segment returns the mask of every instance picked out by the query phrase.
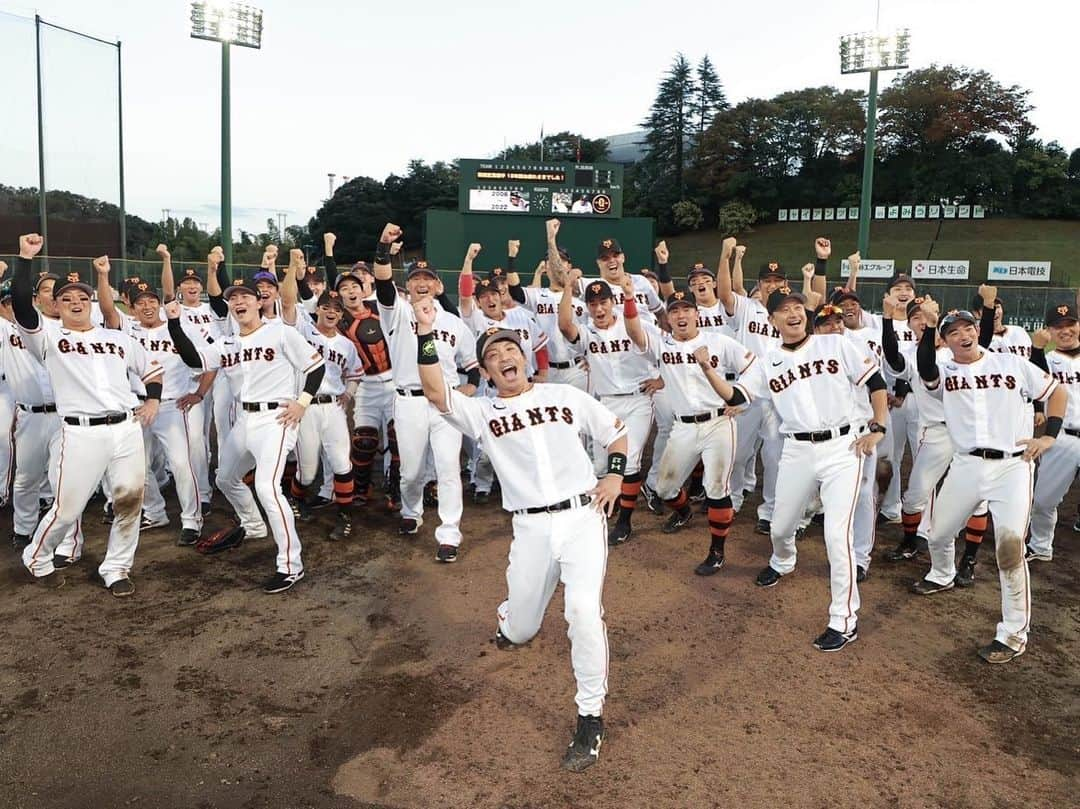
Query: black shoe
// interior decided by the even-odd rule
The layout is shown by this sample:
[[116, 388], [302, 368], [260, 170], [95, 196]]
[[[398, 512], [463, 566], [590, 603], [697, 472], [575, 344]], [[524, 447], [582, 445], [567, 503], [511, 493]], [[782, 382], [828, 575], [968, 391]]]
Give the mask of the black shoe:
[[805, 538], [806, 530], [806, 526], [797, 528], [794, 535], [794, 539], [797, 541], [801, 541]]
[[66, 582], [66, 575], [61, 571], [55, 570], [48, 574], [43, 576], [34, 576], [30, 574], [34, 584], [45, 589], [57, 589], [64, 586]]
[[683, 508], [672, 513], [661, 529], [663, 533], [670, 534], [677, 532], [691, 520], [692, 516], [692, 509], [688, 506], [684, 506]]
[[439, 545], [436, 555], [436, 561], [443, 563], [452, 563], [456, 562], [458, 555], [458, 548], [455, 546], [445, 545]]
[[575, 733], [562, 760], [562, 767], [573, 772], [581, 772], [597, 762], [600, 749], [605, 737], [603, 722], [600, 716], [579, 716]]
[[313, 511], [325, 508], [332, 503], [331, 499], [318, 495], [316, 495], [302, 502], [308, 509]]
[[177, 540], [177, 545], [182, 547], [193, 546], [200, 540], [201, 534], [197, 529], [183, 528]]
[[54, 569], [60, 570], [68, 568], [74, 565], [76, 561], [73, 557], [58, 554], [54, 554], [53, 561]]
[[201, 503], [201, 513], [203, 517], [209, 516], [212, 512], [212, 507], [211, 503]]
[[262, 589], [265, 593], [272, 594], [283, 592], [289, 589], [298, 581], [304, 577], [304, 571], [294, 574], [288, 574], [277, 572], [269, 579], [265, 582]]
[[896, 562], [903, 561], [915, 557], [918, 553], [918, 548], [917, 539], [910, 539], [906, 537], [893, 549], [888, 551], [884, 555], [885, 561]]
[[16, 549], [21, 549], [29, 545], [31, 538], [29, 535], [13, 534], [11, 538], [12, 546]]
[[764, 519], [760, 519], [756, 522], [754, 531], [758, 534], [767, 535], [771, 535], [771, 525], [770, 521]]
[[436, 482], [432, 481], [425, 484], [423, 492], [423, 505], [428, 508], [436, 508], [438, 505], [438, 487]]
[[352, 515], [343, 510], [338, 513], [336, 527], [328, 534], [328, 539], [332, 541], [343, 541], [349, 539], [351, 536], [353, 528]]
[[954, 587], [955, 581], [951, 581], [946, 584], [937, 584], [926, 579], [922, 579], [914, 583], [911, 588], [911, 592], [921, 595], [929, 595], [950, 590]]
[[135, 587], [131, 580], [125, 577], [117, 580], [107, 588], [112, 595], [119, 598], [126, 597], [133, 595], [135, 591]]
[[825, 516], [823, 512], [812, 515], [814, 516], [810, 519], [812, 524], [820, 526], [824, 526]]
[[897, 525], [901, 524], [902, 520], [900, 517], [894, 518], [889, 517], [882, 513], [878, 513], [876, 520], [876, 525]]
[[979, 649], [978, 653], [981, 658], [987, 662], [993, 664], [999, 664], [1006, 663], [1023, 654], [1026, 648], [1022, 648], [1018, 651], [995, 639], [988, 645]]
[[422, 522], [422, 519], [406, 518], [402, 518], [400, 522], [398, 532], [402, 535], [416, 535]]
[[657, 493], [650, 487], [644, 483], [641, 490], [646, 506], [651, 513], [659, 515], [663, 513], [663, 502]]
[[497, 626], [494, 638], [494, 643], [499, 650], [513, 650], [519, 648], [519, 646], [508, 639]]
[[695, 568], [695, 574], [701, 576], [711, 576], [718, 572], [724, 565], [724, 556], [711, 549], [709, 553], [704, 561]]
[[1047, 562], [1052, 561], [1052, 554], [1046, 554], [1040, 553], [1031, 548], [1028, 544], [1025, 551], [1025, 560], [1029, 562], [1034, 561], [1045, 561]]
[[697, 503], [703, 502], [707, 499], [707, 495], [704, 486], [699, 484], [698, 486], [690, 489], [688, 496], [690, 502]]
[[608, 540], [609, 546], [615, 546], [623, 544], [630, 539], [632, 532], [632, 528], [630, 523], [619, 520], [609, 529]]
[[302, 498], [297, 498], [290, 496], [285, 497], [296, 519], [307, 523], [313, 519], [310, 506], [306, 500]]
[[857, 566], [856, 581], [857, 583], [861, 583], [865, 582], [868, 577], [868, 568], [861, 566]]
[[759, 573], [755, 580], [755, 584], [762, 587], [773, 587], [780, 581], [782, 575], [769, 566]]
[[1073, 525], [1072, 530], [1075, 532], [1080, 532], [1080, 514], [1078, 514], [1077, 518]]
[[476, 491], [473, 495], [472, 499], [474, 504], [479, 505], [488, 505], [490, 498], [490, 492], [482, 492]]
[[823, 652], [835, 652], [840, 650], [848, 644], [855, 641], [858, 637], [857, 628], [846, 633], [842, 633], [832, 628], [827, 628], [824, 633], [817, 637], [813, 643], [814, 647]]
[[106, 502], [104, 509], [104, 514], [102, 518], [102, 523], [106, 525], [111, 525], [114, 519], [114, 515], [113, 504], [110, 502]]
[[955, 580], [956, 586], [963, 588], [973, 586], [974, 582], [974, 569], [976, 562], [976, 558], [965, 554], [961, 559], [957, 569], [956, 579]]

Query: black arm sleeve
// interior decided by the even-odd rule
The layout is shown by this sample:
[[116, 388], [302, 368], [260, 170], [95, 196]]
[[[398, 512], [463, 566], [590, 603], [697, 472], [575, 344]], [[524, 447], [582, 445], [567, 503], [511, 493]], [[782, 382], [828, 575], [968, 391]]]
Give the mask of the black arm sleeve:
[[939, 372], [936, 360], [935, 339], [935, 330], [927, 326], [918, 345], [916, 356], [918, 373], [926, 383], [935, 383], [939, 377]]
[[475, 387], [479, 386], [481, 379], [480, 371], [478, 367], [466, 371], [467, 383]]
[[512, 284], [508, 286], [508, 291], [511, 298], [517, 303], [522, 305], [526, 305], [526, 294], [520, 282], [517, 284]]
[[216, 271], [219, 285], [223, 292], [232, 284], [229, 274], [224, 261], [219, 263]]
[[658, 281], [663, 284], [670, 283], [672, 279], [670, 274], [669, 265], [666, 263], [658, 263], [656, 273]]
[[209, 304], [212, 310], [218, 317], [225, 318], [228, 314], [228, 306], [222, 295], [214, 296], [208, 296]]
[[1049, 373], [1049, 368], [1046, 359], [1044, 349], [1032, 346], [1029, 358], [1030, 361], [1042, 370]]
[[456, 305], [451, 300], [445, 291], [437, 297], [437, 300], [444, 310], [451, 314], [460, 317], [459, 311]]
[[33, 304], [32, 261], [19, 256], [15, 259], [16, 263], [12, 286], [12, 303], [13, 311], [16, 321], [24, 328], [32, 331], [37, 329], [41, 323], [38, 313]]
[[978, 342], [981, 347], [985, 348], [989, 348], [994, 335], [994, 322], [995, 309], [984, 305], [981, 314], [979, 326], [979, 335]]
[[393, 307], [395, 303], [397, 292], [396, 288], [392, 279], [376, 279], [375, 283], [377, 302], [386, 307]]
[[326, 372], [325, 364], [321, 364], [306, 375], [303, 391], [314, 397], [317, 393], [320, 387]]
[[335, 289], [338, 272], [335, 258], [331, 255], [324, 256], [324, 264], [327, 282], [327, 288], [331, 290]]
[[160, 401], [164, 384], [160, 381], [145, 383], [146, 397], [147, 401], [152, 399]]
[[827, 277], [827, 259], [815, 258], [815, 271], [814, 273], [815, 277]]
[[911, 385], [904, 379], [897, 379], [894, 384], [894, 395], [898, 398], [903, 398], [910, 394], [912, 391]]
[[746, 401], [745, 397], [739, 388], [733, 388], [733, 394], [731, 398], [726, 400], [728, 406], [733, 407], [738, 406], [745, 403]]
[[308, 283], [308, 280], [305, 274], [305, 277], [297, 281], [298, 296], [301, 301], [311, 300], [310, 299], [315, 296]]
[[183, 329], [179, 318], [169, 318], [168, 323], [168, 330], [175, 346], [185, 364], [194, 369], [203, 370], [202, 360], [193, 343]]
[[892, 320], [891, 318], [882, 318], [882, 346], [883, 354], [890, 367], [895, 371], [902, 372], [906, 367], [906, 363], [899, 350], [899, 346]]
[[887, 390], [887, 386], [883, 377], [879, 370], [877, 371], [867, 380], [866, 385], [871, 393], [881, 390]]

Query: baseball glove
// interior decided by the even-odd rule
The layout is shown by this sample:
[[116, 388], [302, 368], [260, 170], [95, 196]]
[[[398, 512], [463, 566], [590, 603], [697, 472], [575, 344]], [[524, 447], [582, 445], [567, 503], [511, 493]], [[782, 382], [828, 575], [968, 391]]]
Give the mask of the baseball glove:
[[206, 555], [213, 555], [228, 550], [239, 547], [245, 538], [245, 531], [240, 525], [222, 529], [198, 541], [195, 546], [196, 552]]

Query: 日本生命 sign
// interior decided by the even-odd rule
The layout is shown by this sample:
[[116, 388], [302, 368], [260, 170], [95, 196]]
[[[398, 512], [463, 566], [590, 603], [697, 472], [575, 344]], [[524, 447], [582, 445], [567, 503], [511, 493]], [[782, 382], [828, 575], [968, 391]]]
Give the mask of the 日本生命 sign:
[[[862, 278], [891, 278], [894, 274], [895, 261], [891, 259], [865, 259], [860, 262], [858, 276]], [[848, 259], [841, 260], [841, 277], [846, 278], [850, 277], [850, 265]]]
[[1050, 282], [1051, 262], [1047, 261], [997, 261], [991, 260], [988, 264], [988, 270], [987, 279], [993, 281], [1003, 281]]
[[969, 260], [912, 260], [911, 265], [911, 277], [917, 279], [952, 280], [966, 280], [969, 276]]

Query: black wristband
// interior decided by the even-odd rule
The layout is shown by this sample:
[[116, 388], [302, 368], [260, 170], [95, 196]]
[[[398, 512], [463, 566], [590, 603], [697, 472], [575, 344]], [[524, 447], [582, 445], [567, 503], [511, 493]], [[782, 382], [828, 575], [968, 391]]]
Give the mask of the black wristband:
[[814, 275], [817, 277], [823, 277], [827, 276], [827, 259], [815, 258], [815, 270]]
[[627, 461], [627, 456], [622, 453], [610, 453], [608, 456], [607, 474], [615, 474], [621, 476], [625, 476], [625, 472]]
[[391, 264], [390, 245], [391, 244], [380, 241], [377, 246], [374, 260], [376, 264]]
[[517, 273], [517, 256], [508, 256], [507, 261], [507, 273]]
[[1056, 439], [1063, 425], [1063, 419], [1060, 417], [1048, 417], [1045, 424], [1044, 431], [1044, 435]]
[[432, 333], [417, 336], [417, 361], [419, 365], [436, 365], [440, 362], [434, 336]]
[[667, 283], [671, 282], [671, 277], [668, 263], [658, 263], [656, 272], [657, 278], [660, 283]]

